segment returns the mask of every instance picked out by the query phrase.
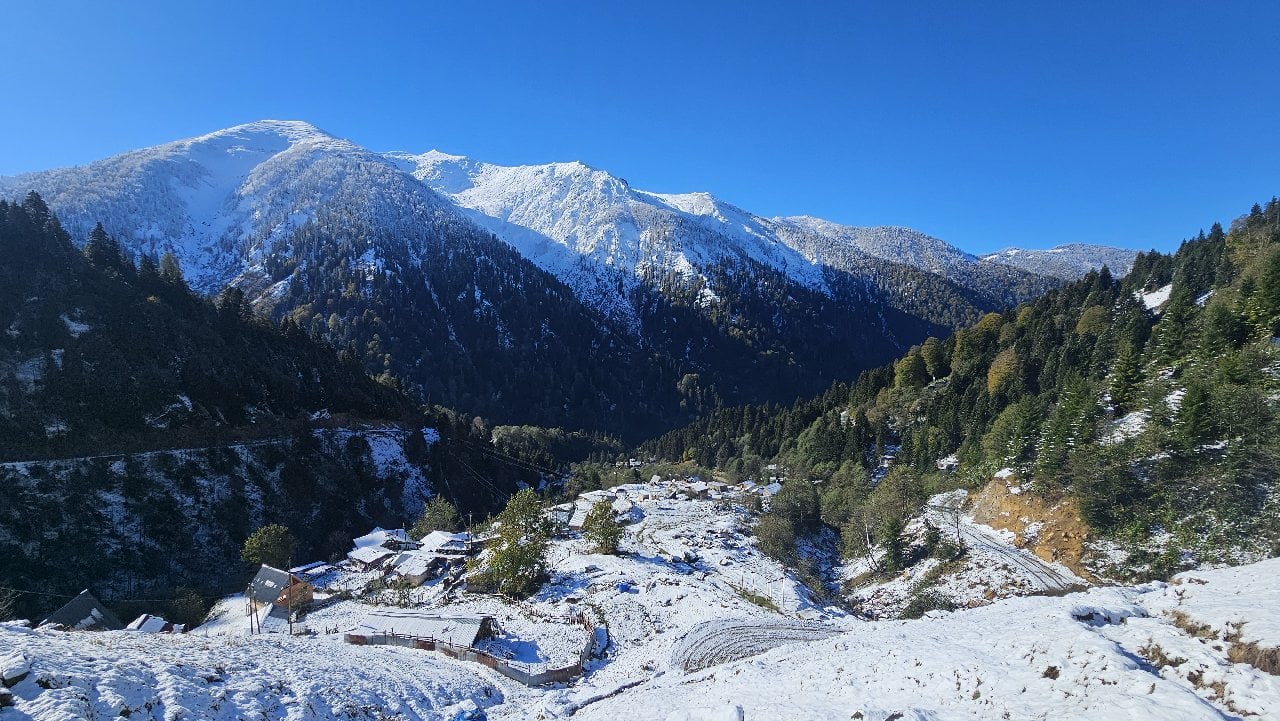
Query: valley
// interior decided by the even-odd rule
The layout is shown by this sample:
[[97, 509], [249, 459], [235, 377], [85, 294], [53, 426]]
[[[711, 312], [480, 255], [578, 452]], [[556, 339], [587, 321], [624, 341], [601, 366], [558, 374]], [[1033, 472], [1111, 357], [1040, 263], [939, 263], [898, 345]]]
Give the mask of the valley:
[[0, 363], [0, 614], [5, 653], [0, 708], [40, 720], [91, 716], [474, 719], [625, 718], [1041, 718], [1054, 714], [1263, 719], [1279, 700], [1271, 606], [1232, 603], [1241, 592], [1269, 599], [1278, 538], [1275, 483], [1280, 200], [1189, 239], [1172, 255], [1077, 247], [979, 258], [907, 228], [852, 228], [805, 216], [762, 218], [705, 194], [652, 194], [580, 163], [503, 167], [447, 155], [376, 154], [297, 122], [263, 121], [74, 168], [2, 181], [43, 187], [1, 207]]

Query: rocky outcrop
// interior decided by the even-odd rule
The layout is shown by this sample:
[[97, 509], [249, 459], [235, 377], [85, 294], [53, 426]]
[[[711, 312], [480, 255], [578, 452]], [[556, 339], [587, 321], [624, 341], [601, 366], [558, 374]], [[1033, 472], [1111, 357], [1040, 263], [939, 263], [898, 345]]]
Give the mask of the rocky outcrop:
[[1043, 560], [1062, 564], [1081, 577], [1091, 582], [1097, 580], [1087, 567], [1092, 537], [1091, 531], [1083, 519], [1073, 498], [1062, 494], [1051, 496], [1030, 491], [1021, 485], [1016, 474], [1002, 472], [984, 487], [974, 500], [972, 509], [975, 521], [1015, 534], [1015, 545], [1030, 551]]

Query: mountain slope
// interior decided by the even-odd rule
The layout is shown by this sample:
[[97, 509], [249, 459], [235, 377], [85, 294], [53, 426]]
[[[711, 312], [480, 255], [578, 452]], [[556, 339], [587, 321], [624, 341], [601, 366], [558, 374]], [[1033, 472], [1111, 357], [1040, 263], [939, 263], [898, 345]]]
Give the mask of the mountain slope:
[[791, 400], [888, 360], [912, 344], [1044, 291], [1049, 280], [974, 259], [937, 240], [912, 236], [920, 252], [892, 261], [893, 250], [868, 251], [819, 221], [767, 220], [705, 194], [668, 195], [638, 191], [617, 177], [575, 162], [507, 168], [442, 154], [373, 153], [298, 121], [261, 121], [72, 168], [0, 179], [0, 195], [40, 191], [79, 243], [98, 220], [133, 259], [172, 251], [195, 289], [212, 294], [234, 284], [254, 307], [334, 345], [370, 373], [421, 402], [439, 402], [485, 415], [493, 421], [607, 431], [637, 440], [727, 403]]
[[1021, 269], [1026, 271], [1064, 280], [1070, 280], [1106, 266], [1117, 277], [1123, 277], [1128, 274], [1138, 253], [1134, 251], [1112, 247], [1084, 244], [1067, 244], [1044, 250], [1032, 250], [1016, 248], [1008, 248], [982, 257], [982, 261]]
[[[821, 522], [844, 529], [849, 549], [894, 542], [899, 534], [887, 509], [925, 501], [927, 488], [983, 485], [1002, 467], [1017, 492], [1069, 501], [1092, 536], [1121, 544], [1105, 556], [1114, 565], [1101, 571], [1118, 576], [1165, 576], [1187, 563], [1238, 562], [1274, 554], [1280, 545], [1279, 445], [1280, 349], [1280, 202], [1274, 199], [1231, 224], [1184, 243], [1175, 255], [1139, 254], [1130, 275], [1120, 282], [1101, 270], [1005, 313], [992, 313], [943, 341], [928, 341], [891, 364], [863, 373], [855, 384], [837, 383], [821, 396], [785, 408], [751, 407], [719, 410], [688, 427], [646, 443], [636, 455], [692, 460], [755, 478], [771, 460], [800, 475], [829, 481], [821, 493]], [[798, 527], [774, 537], [794, 540]]]
[[488, 448], [489, 434], [483, 424], [438, 408], [421, 412], [405, 397], [369, 378], [350, 356], [343, 360], [288, 319], [278, 328], [254, 314], [234, 287], [210, 302], [190, 292], [172, 262], [132, 264], [106, 234], [95, 231], [82, 253], [37, 195], [31, 194], [21, 205], [0, 201], [0, 559], [0, 585], [72, 594], [89, 585], [122, 599], [169, 595], [179, 584], [221, 594], [243, 581], [238, 552], [246, 536], [261, 524], [284, 523], [300, 537], [299, 553], [325, 558], [374, 525], [398, 526], [415, 517], [429, 494], [441, 493], [464, 510], [481, 514], [501, 504], [519, 481], [536, 486], [543, 478], [513, 447], [500, 454]]

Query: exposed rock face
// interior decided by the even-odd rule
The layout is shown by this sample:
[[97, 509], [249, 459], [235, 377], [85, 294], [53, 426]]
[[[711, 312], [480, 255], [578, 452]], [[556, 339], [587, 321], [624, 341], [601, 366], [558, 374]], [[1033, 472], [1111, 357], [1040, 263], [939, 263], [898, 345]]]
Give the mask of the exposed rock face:
[[1090, 552], [1091, 531], [1082, 518], [1074, 500], [1068, 496], [1048, 496], [1027, 492], [1014, 474], [1004, 477], [997, 477], [987, 484], [973, 501], [973, 513], [976, 521], [998, 529], [1007, 530], [1015, 534], [1015, 544], [1030, 551], [1045, 561], [1062, 563], [1079, 576], [1091, 582], [1098, 581], [1086, 566]]

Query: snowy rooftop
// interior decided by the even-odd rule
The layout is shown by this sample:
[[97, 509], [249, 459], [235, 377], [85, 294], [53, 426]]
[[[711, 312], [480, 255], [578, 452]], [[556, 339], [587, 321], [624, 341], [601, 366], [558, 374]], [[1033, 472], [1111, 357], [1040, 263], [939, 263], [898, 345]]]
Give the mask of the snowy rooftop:
[[466, 647], [474, 646], [488, 617], [482, 616], [447, 616], [411, 610], [380, 610], [368, 614], [346, 633], [361, 635], [388, 633], [443, 641], [455, 646]]
[[396, 529], [388, 530], [380, 528], [376, 528], [368, 534], [354, 539], [353, 542], [355, 549], [371, 546], [382, 546], [388, 541], [404, 543], [409, 542], [408, 535], [404, 529]]

